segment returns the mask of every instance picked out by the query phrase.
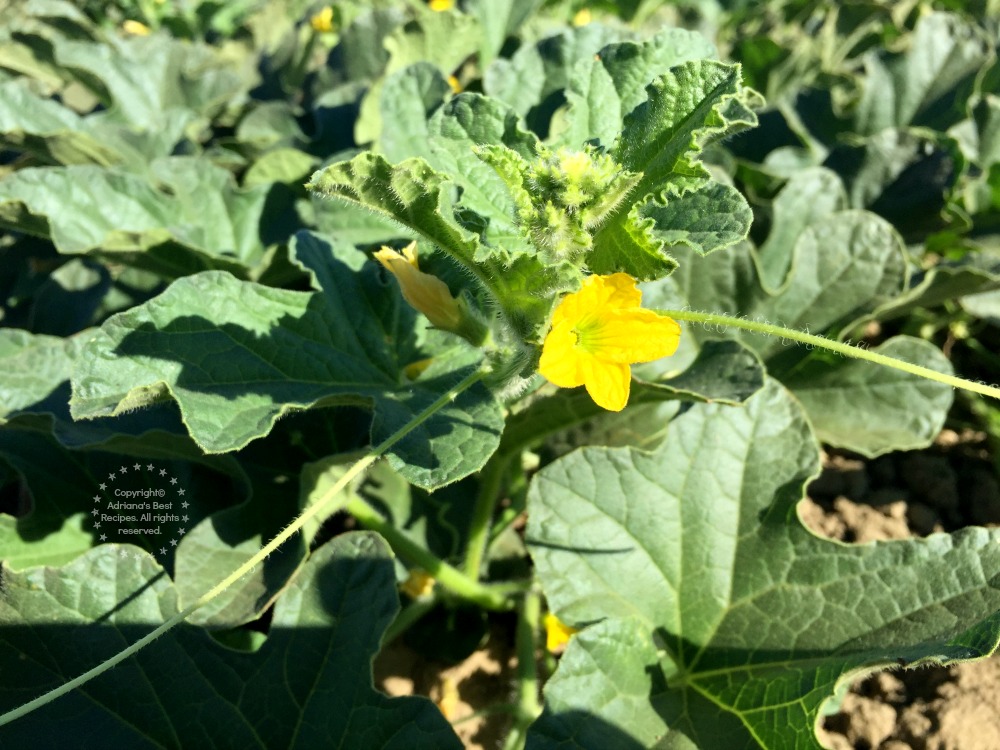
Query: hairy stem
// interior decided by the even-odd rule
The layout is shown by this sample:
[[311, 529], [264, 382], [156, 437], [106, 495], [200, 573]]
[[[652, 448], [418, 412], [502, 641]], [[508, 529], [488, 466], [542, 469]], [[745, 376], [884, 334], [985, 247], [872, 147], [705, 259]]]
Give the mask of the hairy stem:
[[351, 498], [344, 507], [346, 511], [352, 515], [364, 526], [383, 535], [395, 553], [426, 571], [443, 587], [463, 599], [489, 610], [508, 610], [513, 608], [515, 603], [511, 598], [511, 586], [491, 586], [482, 584], [435, 556], [401, 532], [366, 502], [358, 498]]
[[655, 311], [677, 320], [727, 326], [787, 339], [832, 351], [845, 356], [863, 360], [888, 367], [964, 390], [1000, 399], [1000, 388], [942, 373], [929, 368], [913, 364], [849, 344], [834, 341], [824, 337], [778, 326], [772, 324], [723, 315], [685, 310], [674, 310], [663, 309]]
[[81, 675], [21, 706], [0, 716], [0, 726], [19, 718], [74, 690], [128, 658], [184, 620], [197, 610], [206, 605], [239, 580], [296, 533], [313, 518], [323, 513], [335, 498], [358, 476], [394, 445], [466, 390], [484, 377], [486, 371], [476, 370], [440, 397], [409, 422], [372, 449], [361, 459], [351, 466], [339, 480], [322, 496], [249, 560], [190, 605], [170, 618], [161, 625], [117, 654]]

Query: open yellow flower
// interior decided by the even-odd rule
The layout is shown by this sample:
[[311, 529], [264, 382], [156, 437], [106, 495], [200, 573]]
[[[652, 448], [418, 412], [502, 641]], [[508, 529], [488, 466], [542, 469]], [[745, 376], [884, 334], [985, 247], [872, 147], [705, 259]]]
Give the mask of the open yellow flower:
[[447, 285], [435, 276], [420, 271], [416, 254], [416, 242], [404, 247], [401, 253], [386, 246], [374, 253], [374, 257], [389, 271], [394, 275], [400, 286], [404, 299], [414, 308], [425, 315], [435, 327], [449, 331], [460, 331], [463, 323], [463, 316], [458, 302], [451, 294]]
[[631, 378], [630, 364], [652, 361], [674, 353], [679, 343], [680, 326], [670, 318], [640, 307], [641, 293], [632, 277], [622, 272], [606, 276], [593, 275], [587, 278], [579, 291], [566, 296], [556, 308], [550, 330], [543, 344], [539, 372], [556, 386], [569, 388], [585, 385], [588, 393], [599, 406], [612, 411], [621, 411], [628, 401]]

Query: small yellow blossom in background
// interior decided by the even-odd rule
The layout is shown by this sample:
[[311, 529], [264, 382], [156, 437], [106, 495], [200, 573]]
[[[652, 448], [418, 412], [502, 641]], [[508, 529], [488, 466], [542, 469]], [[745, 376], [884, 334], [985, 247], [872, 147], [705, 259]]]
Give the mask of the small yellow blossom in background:
[[454, 0], [430, 0], [429, 7], [432, 11], [441, 12], [449, 10], [454, 7]]
[[418, 599], [429, 595], [433, 589], [436, 580], [430, 574], [423, 570], [419, 569], [411, 570], [407, 579], [400, 587], [401, 591], [413, 599]]
[[579, 291], [565, 296], [555, 310], [550, 331], [545, 339], [539, 364], [539, 372], [556, 386], [568, 388], [585, 385], [588, 393], [599, 406], [612, 411], [621, 411], [628, 401], [631, 378], [630, 364], [648, 362], [673, 354], [679, 345], [680, 326], [670, 318], [640, 307], [641, 293], [632, 277], [622, 272], [606, 276], [593, 275], [587, 278]]
[[125, 33], [138, 36], [148, 36], [151, 32], [150, 28], [144, 24], [138, 21], [129, 19], [123, 22], [122, 28]]
[[456, 94], [461, 93], [463, 89], [457, 77], [453, 75], [449, 75], [447, 78], [447, 81], [452, 90]]
[[325, 6], [322, 10], [315, 14], [310, 19], [310, 25], [317, 33], [327, 33], [332, 32], [334, 28], [333, 23], [334, 12], [332, 6]]
[[460, 697], [456, 679], [450, 676], [446, 676], [442, 678], [440, 687], [441, 695], [440, 699], [435, 702], [437, 706], [446, 720], [451, 721], [455, 719], [457, 715], [460, 702]]
[[572, 25], [578, 27], [586, 26], [592, 22], [592, 14], [589, 8], [583, 8], [575, 14], [572, 20]]
[[435, 327], [448, 331], [458, 331], [461, 327], [464, 319], [457, 300], [452, 296], [446, 284], [435, 276], [420, 271], [416, 254], [416, 243], [412, 242], [401, 253], [387, 247], [383, 247], [373, 255], [384, 267], [394, 275], [399, 284], [404, 298], [414, 308], [425, 315]]
[[559, 620], [555, 615], [550, 612], [544, 616], [543, 621], [546, 633], [546, 647], [549, 652], [554, 653], [560, 653], [564, 650], [572, 635], [578, 632], [577, 629], [566, 625]]

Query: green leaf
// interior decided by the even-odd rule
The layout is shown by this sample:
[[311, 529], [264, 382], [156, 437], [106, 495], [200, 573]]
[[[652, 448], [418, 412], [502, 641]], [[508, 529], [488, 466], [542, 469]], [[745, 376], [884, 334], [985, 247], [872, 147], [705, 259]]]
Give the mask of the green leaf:
[[417, 156], [427, 156], [428, 119], [453, 92], [438, 67], [426, 62], [418, 62], [387, 77], [381, 91], [380, 110], [382, 128], [376, 149], [389, 160], [395, 162]]
[[[0, 226], [52, 238], [58, 252], [69, 254], [94, 253], [118, 263], [124, 262], [171, 277], [214, 268], [228, 270], [240, 276], [261, 260], [264, 249], [258, 236], [268, 188], [261, 186], [244, 191], [235, 187], [230, 173], [203, 160], [187, 157], [172, 157], [151, 164], [151, 173], [166, 189], [159, 189], [145, 179], [119, 170], [85, 166], [57, 167], [19, 170], [0, 182]], [[74, 195], [74, 200], [67, 205], [66, 195]]]
[[[818, 438], [825, 443], [845, 447], [871, 458], [893, 450], [911, 450], [928, 446], [940, 432], [953, 399], [953, 390], [941, 384], [892, 369], [857, 360], [821, 356], [810, 358], [782, 378], [808, 412]], [[923, 340], [897, 335], [873, 351], [948, 374], [953, 373], [950, 361], [933, 345]]]
[[[565, 100], [564, 94], [575, 66], [581, 61], [590, 58], [609, 43], [619, 41], [628, 36], [627, 32], [599, 24], [593, 23], [581, 27], [565, 29], [532, 45], [523, 45], [509, 60], [498, 58], [485, 70], [483, 85], [485, 93], [511, 106], [518, 115], [525, 119], [530, 129], [543, 138], [547, 135], [552, 115]], [[579, 148], [582, 143], [573, 143], [572, 148]]]
[[145, 130], [154, 130], [160, 126], [165, 115], [173, 110], [185, 110], [200, 117], [210, 117], [219, 112], [235, 95], [253, 86], [256, 76], [248, 70], [242, 71], [216, 49], [206, 44], [181, 41], [162, 34], [145, 37], [122, 38], [109, 34], [101, 44], [81, 41], [64, 41], [55, 47], [57, 61], [68, 68], [85, 73], [79, 80], [93, 91], [109, 109], [107, 119]]
[[[603, 737], [629, 736], [635, 748], [665, 742], [675, 747], [821, 748], [812, 731], [824, 702], [859, 671], [897, 663], [953, 661], [985, 656], [998, 645], [994, 614], [1000, 606], [1000, 532], [976, 528], [919, 539], [851, 546], [815, 537], [795, 514], [807, 481], [819, 471], [818, 447], [804, 412], [783, 388], [772, 381], [742, 407], [695, 405], [672, 421], [665, 443], [652, 454], [631, 449], [585, 448], [555, 461], [536, 475], [528, 492], [528, 541], [548, 603], [561, 620], [576, 627], [601, 622], [582, 633], [553, 678], [548, 710], [531, 730], [534, 748], [589, 746], [573, 738], [579, 725]], [[593, 714], [578, 725], [576, 712]]]
[[674, 182], [680, 190], [709, 176], [708, 170], [697, 160], [701, 149], [710, 142], [757, 125], [757, 120], [751, 108], [763, 104], [759, 94], [742, 86], [739, 66], [704, 60], [682, 63], [656, 79], [646, 88], [647, 100], [631, 111], [624, 119], [623, 129], [610, 153], [626, 170], [643, 173], [643, 179], [635, 189], [637, 197], [661, 192], [663, 185]]
[[[632, 193], [634, 202], [625, 204], [604, 223], [594, 236], [594, 249], [587, 262], [594, 273], [607, 274], [622, 271], [643, 281], [668, 275], [676, 266], [662, 240], [652, 234], [653, 219], [643, 216], [642, 201], [648, 195], [658, 198], [668, 207], [661, 217], [665, 224], [666, 237], [678, 241], [677, 227], [682, 224], [688, 232], [698, 228], [704, 209], [697, 198], [670, 210], [670, 201], [689, 192], [704, 188], [709, 178], [709, 172], [698, 159], [701, 149], [712, 140], [757, 124], [750, 106], [758, 103], [759, 95], [741, 86], [739, 67], [708, 61], [681, 64], [657, 78], [647, 88], [647, 100], [628, 114], [611, 154], [625, 170], [643, 174]], [[738, 223], [732, 226], [738, 231], [747, 221], [745, 208]], [[708, 228], [722, 229], [716, 220]], [[729, 192], [729, 198], [739, 203], [735, 195]], [[733, 240], [731, 233], [724, 241]]]
[[[383, 633], [399, 609], [391, 555], [385, 542], [372, 533], [341, 535], [317, 550], [276, 604], [267, 639], [255, 653], [243, 653], [223, 647], [201, 630], [183, 623], [142, 650], [135, 657], [70, 694], [0, 730], [3, 743], [18, 746], [71, 744], [78, 748], [183, 746], [314, 747], [329, 745], [398, 749], [420, 747], [461, 748], [459, 741], [437, 708], [423, 697], [389, 698], [371, 686], [371, 662]], [[21, 677], [0, 687], [0, 706], [12, 709], [121, 650], [123, 643], [135, 641], [178, 611], [177, 592], [163, 570], [150, 557], [129, 546], [103, 545], [64, 567], [16, 574], [4, 568], [4, 588], [0, 601], [0, 667]]]
[[855, 113], [855, 131], [865, 135], [873, 135], [886, 128], [895, 126], [924, 125], [943, 130], [965, 116], [965, 98], [961, 90], [987, 61], [991, 44], [983, 31], [956, 15], [942, 12], [931, 12], [921, 15], [904, 52], [893, 54], [877, 48], [865, 56], [866, 73], [862, 95]]
[[21, 79], [0, 84], [0, 131], [3, 141], [10, 145], [48, 158], [56, 163], [65, 164], [89, 163], [105, 166], [121, 161], [120, 153], [85, 131], [82, 119], [76, 113], [52, 100], [42, 98], [32, 93]]
[[[72, 413], [76, 419], [112, 416], [171, 397], [179, 404], [182, 417], [194, 441], [208, 453], [231, 451], [267, 434], [279, 417], [292, 411], [344, 403], [373, 407], [372, 442], [377, 444], [406, 424], [478, 364], [479, 353], [452, 336], [448, 346], [428, 351], [414, 333], [415, 314], [402, 301], [394, 283], [385, 283], [375, 265], [352, 247], [329, 243], [315, 235], [300, 232], [293, 241], [292, 252], [322, 292], [287, 291], [240, 281], [225, 273], [209, 272], [178, 280], [156, 299], [109, 319], [86, 347], [73, 377]], [[389, 453], [390, 462], [412, 483], [428, 488], [444, 485], [480, 468], [496, 447], [503, 422], [499, 406], [483, 386], [474, 386], [402, 440]], [[407, 364], [434, 355], [436, 361], [414, 382], [402, 373]]]
[[417, 19], [396, 28], [381, 41], [389, 55], [383, 76], [372, 85], [362, 102], [354, 130], [355, 143], [362, 144], [380, 140], [382, 134], [386, 129], [379, 112], [384, 100], [382, 92], [385, 78], [415, 63], [422, 62], [432, 65], [441, 71], [445, 76], [453, 73], [463, 61], [475, 52], [480, 44], [481, 32], [477, 21], [474, 17], [454, 11], [434, 12], [427, 10], [420, 13]]
[[866, 208], [886, 218], [906, 237], [917, 241], [955, 221], [946, 214], [946, 199], [963, 179], [966, 169], [966, 162], [956, 142], [948, 136], [924, 130], [888, 128], [855, 145], [850, 144], [837, 146], [824, 163], [839, 173], [844, 180], [851, 207]]
[[479, 245], [477, 236], [458, 225], [453, 216], [454, 199], [448, 187], [451, 178], [434, 171], [423, 159], [413, 158], [393, 166], [381, 155], [365, 152], [346, 162], [340, 162], [322, 169], [313, 176], [307, 188], [322, 196], [341, 199], [367, 209], [419, 233], [464, 265], [471, 265]]
[[568, 78], [565, 95], [569, 106], [554, 145], [577, 149], [585, 142], [595, 140], [609, 148], [621, 130], [626, 116], [646, 100], [648, 84], [664, 71], [684, 62], [715, 57], [715, 48], [703, 35], [680, 28], [667, 28], [643, 43], [625, 42], [605, 46], [595, 56], [581, 58]]
[[670, 196], [664, 206], [655, 201], [649, 201], [639, 209], [639, 215], [652, 219], [654, 223], [653, 235], [668, 248], [678, 245], [684, 245], [703, 255], [735, 244], [745, 239], [749, 231], [753, 218], [752, 211], [741, 193], [731, 186], [720, 183], [713, 182], [676, 197]]
[[772, 227], [767, 239], [757, 251], [758, 267], [762, 286], [771, 293], [779, 293], [785, 286], [786, 277], [792, 264], [795, 244], [799, 237], [810, 224], [848, 207], [846, 194], [842, 182], [834, 172], [818, 167], [801, 170], [794, 174], [775, 198], [772, 205]]
[[479, 52], [478, 63], [484, 68], [490, 64], [500, 51], [508, 37], [513, 36], [518, 29], [541, 4], [542, 0], [471, 0], [463, 5], [464, 10], [478, 19], [482, 34], [482, 40]]

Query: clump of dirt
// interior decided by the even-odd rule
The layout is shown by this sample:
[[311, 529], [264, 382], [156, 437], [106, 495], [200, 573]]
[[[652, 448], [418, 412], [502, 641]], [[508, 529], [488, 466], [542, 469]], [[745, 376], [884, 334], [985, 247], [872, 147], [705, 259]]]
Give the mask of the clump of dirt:
[[451, 666], [427, 658], [398, 639], [381, 650], [374, 663], [374, 685], [389, 696], [423, 695], [433, 700], [453, 726], [467, 750], [491, 750], [501, 745], [510, 726], [511, 712], [491, 710], [506, 702], [513, 700], [512, 689], [516, 660], [511, 636], [505, 629], [493, 627], [484, 646], [456, 665]]
[[[822, 475], [808, 487], [808, 496], [799, 509], [803, 522], [817, 533], [830, 538], [857, 543], [922, 536], [972, 525], [1000, 526], [1000, 488], [983, 433], [943, 431], [932, 448], [866, 460], [840, 453], [825, 454]], [[824, 745], [833, 750], [995, 750], [1000, 747], [1000, 657], [979, 662], [877, 673], [857, 683], [845, 697], [838, 713], [826, 718], [819, 733]]]
[[800, 506], [800, 515], [805, 523], [818, 534], [841, 541], [862, 543], [875, 540], [899, 539], [958, 529], [969, 525], [1000, 526], [1000, 488], [983, 433], [968, 431], [961, 434], [946, 429], [928, 450], [895, 453], [869, 460], [837, 452], [825, 453], [822, 473], [808, 488], [808, 497]]
[[1000, 748], [1000, 660], [992, 658], [980, 662], [941, 667], [879, 673], [859, 683], [844, 699], [840, 712], [826, 719], [821, 735], [823, 743], [833, 750], [993, 750]]

